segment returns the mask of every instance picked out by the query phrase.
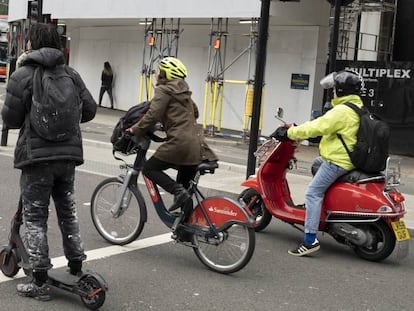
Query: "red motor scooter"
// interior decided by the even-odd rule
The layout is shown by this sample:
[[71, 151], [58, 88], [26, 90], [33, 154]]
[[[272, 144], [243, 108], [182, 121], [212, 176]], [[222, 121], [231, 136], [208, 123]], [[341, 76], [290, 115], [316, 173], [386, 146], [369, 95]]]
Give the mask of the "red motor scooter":
[[[389, 158], [387, 162], [386, 171], [375, 174], [368, 174], [358, 170], [352, 171], [338, 179], [327, 191], [322, 206], [320, 219], [319, 230], [328, 233], [338, 242], [351, 246], [355, 253], [361, 258], [372, 261], [380, 261], [388, 257], [394, 250], [397, 244], [397, 258], [401, 259], [407, 256], [410, 236], [402, 219], [405, 213], [404, 198], [397, 188], [400, 183], [400, 160], [395, 161]], [[294, 169], [296, 162], [295, 151], [299, 143], [294, 141], [278, 142], [273, 138], [262, 145], [256, 153], [259, 164], [257, 174], [251, 176], [240, 185], [247, 187], [240, 195], [256, 218], [255, 231], [261, 231], [270, 223], [272, 216], [290, 224], [302, 231], [305, 219], [305, 204], [296, 205], [292, 199], [286, 175], [288, 169]]]

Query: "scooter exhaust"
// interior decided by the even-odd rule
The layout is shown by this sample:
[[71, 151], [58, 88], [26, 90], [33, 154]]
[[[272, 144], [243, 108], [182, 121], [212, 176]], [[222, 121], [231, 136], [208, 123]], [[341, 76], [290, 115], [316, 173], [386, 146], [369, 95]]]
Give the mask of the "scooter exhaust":
[[331, 224], [330, 225], [330, 230], [332, 235], [336, 234], [346, 239], [353, 244], [360, 246], [369, 245], [372, 243], [372, 238], [370, 234], [348, 223], [333, 223]]

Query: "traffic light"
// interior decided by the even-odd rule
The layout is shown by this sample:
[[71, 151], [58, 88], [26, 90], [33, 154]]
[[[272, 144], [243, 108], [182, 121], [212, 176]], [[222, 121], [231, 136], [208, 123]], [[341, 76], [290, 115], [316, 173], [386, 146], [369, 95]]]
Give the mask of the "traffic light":
[[29, 19], [31, 24], [39, 22], [40, 17], [41, 13], [40, 10], [39, 1], [35, 0], [31, 0], [33, 1], [29, 1], [28, 14]]

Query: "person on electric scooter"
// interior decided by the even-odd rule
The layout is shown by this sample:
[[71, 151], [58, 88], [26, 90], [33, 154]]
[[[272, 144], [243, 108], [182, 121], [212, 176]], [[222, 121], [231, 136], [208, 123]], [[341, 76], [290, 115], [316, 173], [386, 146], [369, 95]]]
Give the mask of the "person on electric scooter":
[[[27, 250], [32, 271], [33, 280], [27, 283], [17, 284], [18, 295], [34, 298], [40, 300], [49, 300], [48, 271], [52, 267], [49, 255], [49, 250], [47, 236], [47, 225], [50, 197], [53, 197], [60, 229], [62, 236], [64, 253], [68, 261], [69, 272], [74, 275], [82, 273], [82, 263], [86, 258], [80, 232], [75, 202], [74, 191], [75, 166], [83, 163], [83, 150], [79, 122], [86, 122], [92, 120], [95, 116], [97, 106], [95, 101], [77, 72], [71, 68], [65, 65], [65, 59], [61, 47], [61, 42], [55, 26], [41, 23], [32, 25], [29, 31], [27, 44], [30, 51], [22, 60], [20, 66], [11, 76], [7, 86], [7, 92], [5, 101], [2, 111], [3, 122], [11, 129], [20, 129], [18, 140], [16, 144], [14, 159], [14, 167], [21, 170], [20, 184], [24, 223], [26, 228]], [[35, 130], [30, 116], [31, 110], [36, 109], [34, 92], [42, 94], [44, 90], [43, 83], [35, 83], [44, 77], [35, 75], [44, 72], [52, 73], [59, 66], [65, 66], [65, 72], [71, 77], [65, 80], [78, 94], [69, 97], [79, 99], [75, 104], [81, 104], [81, 111], [72, 118], [74, 131], [63, 141], [52, 141], [47, 139]], [[48, 134], [51, 130], [49, 119], [43, 114], [42, 119], [49, 125], [44, 128]], [[72, 123], [67, 122], [66, 127], [72, 127]], [[57, 106], [55, 111], [60, 111]], [[44, 101], [43, 96], [40, 103]]]
[[[141, 119], [127, 131], [136, 136], [144, 136], [148, 130], [159, 122], [163, 125], [166, 135], [166, 141], [158, 148], [154, 154], [145, 164], [142, 171], [144, 175], [168, 192], [174, 195], [174, 203], [168, 210], [173, 211], [185, 205], [183, 204], [191, 198], [187, 190], [191, 179], [195, 176], [197, 166], [204, 161], [218, 161], [217, 157], [204, 140], [203, 135], [196, 122], [199, 115], [198, 109], [191, 97], [191, 92], [185, 78], [189, 75], [185, 66], [179, 59], [172, 57], [164, 57], [159, 63], [157, 74], [157, 83], [149, 109]], [[176, 169], [177, 173], [176, 181], [163, 171], [171, 168]]]
[[307, 189], [305, 197], [306, 215], [304, 229], [305, 233], [303, 241], [294, 249], [287, 252], [294, 256], [304, 256], [320, 250], [320, 244], [317, 238], [322, 203], [327, 189], [341, 176], [355, 168], [351, 161], [347, 152], [336, 134], [340, 134], [352, 151], [357, 139], [356, 135], [359, 127], [359, 116], [350, 108], [343, 103], [350, 102], [362, 109], [363, 105], [360, 95], [364, 85], [362, 78], [358, 73], [348, 70], [333, 72], [321, 80], [321, 86], [326, 89], [333, 89], [332, 108], [320, 117], [297, 126], [290, 127], [286, 126], [279, 127], [271, 136], [281, 141], [292, 140], [302, 140], [321, 136], [319, 147], [320, 156], [315, 159], [314, 166], [320, 166]]

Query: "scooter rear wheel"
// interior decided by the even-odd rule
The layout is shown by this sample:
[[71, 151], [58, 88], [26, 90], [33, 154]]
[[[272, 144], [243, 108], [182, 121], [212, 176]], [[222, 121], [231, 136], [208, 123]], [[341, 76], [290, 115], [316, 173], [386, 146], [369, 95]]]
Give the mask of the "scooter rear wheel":
[[98, 280], [94, 277], [92, 275], [88, 275], [82, 282], [82, 284], [84, 288], [81, 288], [89, 295], [93, 293], [94, 294], [89, 297], [82, 297], [81, 295], [81, 299], [84, 305], [88, 308], [92, 310], [95, 310], [99, 308], [104, 304], [106, 296], [105, 290], [102, 289], [100, 284]]
[[14, 277], [18, 272], [20, 268], [18, 264], [19, 259], [18, 258], [15, 250], [8, 250], [5, 248], [0, 251], [0, 268], [3, 274], [8, 277]]
[[256, 232], [260, 232], [268, 226], [272, 219], [272, 215], [269, 212], [264, 204], [262, 199], [259, 193], [253, 189], [250, 188], [245, 190], [239, 195], [239, 199], [241, 198], [250, 209], [256, 221], [255, 227], [254, 228]]
[[354, 252], [360, 257], [367, 260], [376, 262], [383, 260], [389, 256], [393, 251], [395, 247], [396, 239], [395, 235], [388, 225], [384, 221], [380, 220], [375, 222], [369, 223], [365, 223], [354, 225], [360, 229], [365, 231], [372, 236], [373, 240], [370, 246], [354, 246]]

